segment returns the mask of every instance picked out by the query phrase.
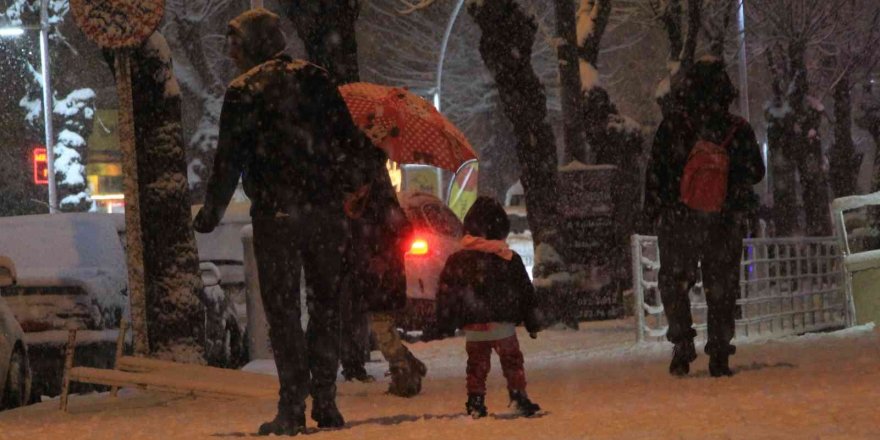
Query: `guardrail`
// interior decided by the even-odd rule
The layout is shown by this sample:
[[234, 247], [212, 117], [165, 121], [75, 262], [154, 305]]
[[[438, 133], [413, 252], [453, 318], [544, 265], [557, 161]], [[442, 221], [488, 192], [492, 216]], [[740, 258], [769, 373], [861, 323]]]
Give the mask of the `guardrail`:
[[[737, 302], [736, 337], [741, 338], [774, 337], [848, 326], [848, 307], [839, 242], [835, 237], [801, 238], [743, 239], [743, 255], [740, 265], [740, 290]], [[661, 259], [656, 237], [633, 235], [631, 239], [634, 294], [638, 341], [663, 340], [667, 329], [658, 281]], [[701, 282], [698, 281], [690, 293], [694, 326], [701, 338], [705, 337], [707, 305]]]

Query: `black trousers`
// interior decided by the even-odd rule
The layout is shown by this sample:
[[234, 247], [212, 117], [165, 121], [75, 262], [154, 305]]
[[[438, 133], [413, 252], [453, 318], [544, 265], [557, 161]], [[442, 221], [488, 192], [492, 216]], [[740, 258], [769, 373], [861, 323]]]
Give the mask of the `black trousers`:
[[[335, 382], [339, 363], [340, 311], [340, 279], [347, 224], [341, 208], [328, 207], [307, 209], [288, 215], [253, 219], [254, 243], [262, 299], [269, 326], [269, 334], [280, 381], [278, 413], [296, 414], [304, 411], [304, 401], [310, 392], [315, 400], [335, 400], [336, 389]], [[300, 320], [300, 271], [305, 270], [309, 319], [308, 328], [304, 335]]]
[[708, 215], [690, 212], [667, 213], [662, 217], [658, 232], [661, 267], [659, 273], [659, 286], [665, 313], [668, 323], [667, 339], [673, 343], [691, 340], [697, 335], [692, 326], [691, 305], [688, 293], [697, 281], [700, 271], [708, 305], [708, 339], [705, 351], [710, 354], [717, 350], [731, 350], [730, 343], [735, 333], [736, 301], [739, 295], [739, 281], [742, 240], [746, 233], [746, 225], [730, 216]]

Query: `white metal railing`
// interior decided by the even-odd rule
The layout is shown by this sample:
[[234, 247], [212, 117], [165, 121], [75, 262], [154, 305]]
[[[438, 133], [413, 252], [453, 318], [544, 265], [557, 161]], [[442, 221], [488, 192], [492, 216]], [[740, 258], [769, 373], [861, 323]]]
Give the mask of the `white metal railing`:
[[[740, 290], [737, 302], [736, 336], [740, 338], [751, 338], [795, 334], [847, 326], [848, 310], [839, 242], [835, 237], [801, 238], [743, 239], [743, 254], [740, 266]], [[661, 260], [656, 237], [633, 235], [631, 239], [633, 280], [638, 340], [663, 340], [667, 327], [658, 283]], [[705, 337], [707, 304], [700, 280], [690, 292], [694, 328]]]

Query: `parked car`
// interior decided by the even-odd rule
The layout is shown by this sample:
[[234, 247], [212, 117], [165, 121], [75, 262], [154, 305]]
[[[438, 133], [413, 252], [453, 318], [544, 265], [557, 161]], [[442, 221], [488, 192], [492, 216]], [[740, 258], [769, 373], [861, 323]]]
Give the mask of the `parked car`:
[[[17, 264], [17, 285], [4, 289], [2, 296], [24, 331], [30, 353], [35, 395], [56, 395], [60, 389], [60, 374], [68, 328], [78, 328], [77, 364], [111, 369], [115, 355], [115, 342], [120, 319], [130, 317], [124, 238], [124, 218], [123, 214], [62, 213], [49, 215], [38, 215], [0, 218], [0, 254], [8, 255]], [[202, 270], [204, 283], [207, 287], [204, 296], [207, 330], [206, 346], [212, 365], [237, 366], [235, 357], [217, 358], [214, 354], [238, 353], [244, 350], [243, 332], [229, 306], [230, 302], [222, 290], [215, 287], [221, 277], [212, 277], [217, 268]]]
[[398, 200], [413, 228], [405, 258], [405, 266], [407, 282], [407, 306], [397, 323], [405, 330], [417, 330], [422, 328], [433, 320], [439, 278], [448, 257], [460, 249], [460, 240], [463, 234], [463, 226], [452, 210], [436, 197], [427, 193], [403, 191], [398, 194]]
[[[30, 398], [32, 377], [28, 357], [27, 345], [24, 338], [24, 332], [10, 309], [0, 295], [0, 410], [15, 408], [27, 404]], [[16, 283], [16, 271], [11, 259], [0, 255], [0, 292]]]

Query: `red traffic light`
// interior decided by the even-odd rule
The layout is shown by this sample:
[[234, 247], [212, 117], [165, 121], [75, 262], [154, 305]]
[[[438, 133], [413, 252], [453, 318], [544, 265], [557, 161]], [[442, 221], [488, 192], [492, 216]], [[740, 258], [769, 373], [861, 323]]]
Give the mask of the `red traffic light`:
[[47, 150], [43, 147], [34, 147], [32, 159], [33, 167], [33, 180], [35, 184], [42, 185], [47, 185], [48, 183], [49, 172], [48, 167]]

